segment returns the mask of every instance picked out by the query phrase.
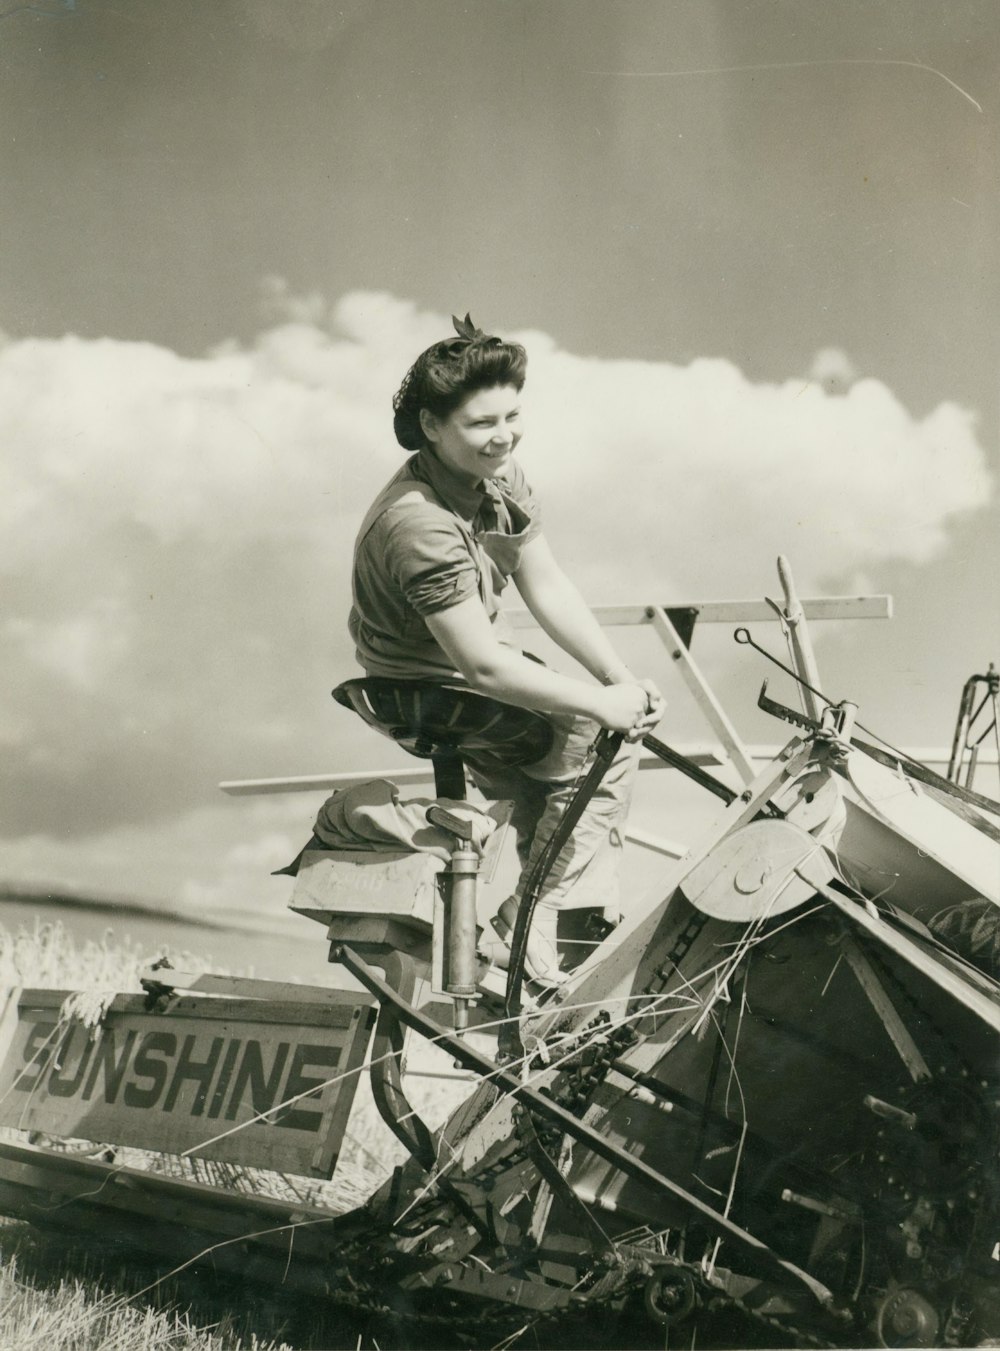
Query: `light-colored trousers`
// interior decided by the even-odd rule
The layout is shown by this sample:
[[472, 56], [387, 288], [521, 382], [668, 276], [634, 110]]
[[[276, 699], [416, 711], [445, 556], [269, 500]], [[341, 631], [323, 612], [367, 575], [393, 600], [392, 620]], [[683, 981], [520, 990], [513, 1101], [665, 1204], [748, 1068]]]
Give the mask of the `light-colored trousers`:
[[[555, 731], [552, 748], [547, 755], [530, 766], [512, 767], [500, 764], [486, 752], [463, 755], [472, 778], [488, 797], [514, 800], [512, 821], [523, 871], [514, 896], [519, 899], [534, 864], [562, 818], [574, 792], [592, 763], [591, 749], [600, 729], [592, 720], [570, 714], [548, 714]], [[620, 913], [619, 871], [622, 854], [624, 825], [630, 803], [640, 747], [623, 743], [554, 863], [540, 897], [540, 903], [555, 910], [601, 908], [608, 920], [616, 921]]]

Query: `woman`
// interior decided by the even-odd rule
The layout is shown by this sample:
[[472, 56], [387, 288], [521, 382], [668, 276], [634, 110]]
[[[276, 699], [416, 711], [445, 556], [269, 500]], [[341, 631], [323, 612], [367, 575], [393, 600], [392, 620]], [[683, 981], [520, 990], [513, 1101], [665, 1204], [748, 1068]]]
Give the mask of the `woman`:
[[[554, 865], [534, 914], [525, 970], [534, 979], [558, 984], [555, 938], [559, 910], [599, 906], [612, 923], [618, 922], [617, 867], [622, 846], [618, 830], [628, 809], [639, 739], [662, 717], [663, 701], [653, 682], [633, 677], [552, 555], [543, 533], [538, 504], [513, 453], [521, 437], [520, 400], [527, 366], [524, 348], [476, 330], [468, 316], [455, 324], [458, 337], [437, 342], [418, 356], [393, 400], [395, 438], [413, 457], [386, 485], [364, 519], [355, 548], [352, 609], [349, 625], [360, 663], [370, 675], [464, 682], [480, 693], [509, 704], [546, 713], [555, 728], [553, 750], [536, 764], [518, 769], [501, 766], [486, 755], [466, 759], [472, 776], [488, 796], [513, 798], [523, 881], [565, 810], [599, 726], [625, 734], [626, 741]], [[510, 580], [543, 630], [601, 684], [562, 675], [523, 655], [513, 644], [500, 607], [500, 596]], [[500, 960], [516, 914], [517, 892], [492, 921], [502, 941], [490, 954]]]

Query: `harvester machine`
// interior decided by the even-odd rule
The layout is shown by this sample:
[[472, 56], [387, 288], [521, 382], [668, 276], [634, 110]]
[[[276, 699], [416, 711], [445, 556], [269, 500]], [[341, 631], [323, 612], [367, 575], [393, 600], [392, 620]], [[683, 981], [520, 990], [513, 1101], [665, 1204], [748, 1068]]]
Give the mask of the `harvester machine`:
[[[437, 785], [414, 848], [337, 848], [315, 836], [294, 864], [293, 909], [324, 927], [340, 988], [310, 989], [151, 970], [142, 995], [120, 996], [103, 1011], [99, 1034], [66, 1012], [66, 992], [16, 991], [8, 996], [0, 1110], [13, 1138], [0, 1143], [0, 1210], [82, 1231], [100, 1224], [175, 1261], [207, 1253], [216, 1266], [305, 1290], [397, 1327], [403, 1345], [673, 1345], [924, 1346], [1000, 1345], [1000, 805], [976, 787], [996, 717], [997, 679], [991, 668], [963, 702], [947, 774], [889, 746], [859, 722], [857, 705], [822, 693], [805, 621], [886, 612], [885, 598], [798, 599], [785, 564], [783, 602], [621, 607], [603, 619], [651, 624], [710, 722], [727, 776], [649, 736], [643, 759], [684, 773], [715, 799], [714, 814], [686, 852], [661, 846], [656, 884], [611, 931], [592, 915], [589, 944], [555, 987], [533, 984], [524, 964], [534, 901], [615, 745], [603, 733], [558, 835], [525, 885], [505, 973], [477, 958], [477, 885], [505, 816], [503, 804], [465, 805], [462, 750], [501, 744], [514, 762], [537, 754], [545, 721], [459, 690], [362, 680], [338, 688], [337, 700], [433, 766]], [[331, 1178], [360, 1074], [406, 1158], [363, 1204], [345, 1210], [288, 1196], [251, 1197], [130, 1163], [128, 1147], [272, 1170], [288, 1178]], [[787, 672], [802, 696], [794, 709], [760, 691], [759, 706], [786, 730], [788, 742], [764, 758], [744, 746], [689, 650], [696, 621], [737, 622], [736, 641], [762, 653], [747, 623], [779, 619], [790, 646]], [[455, 1066], [456, 1106], [434, 1130], [412, 1106], [407, 1068], [424, 1045]], [[54, 1136], [95, 1142], [91, 1150], [52, 1148]]]

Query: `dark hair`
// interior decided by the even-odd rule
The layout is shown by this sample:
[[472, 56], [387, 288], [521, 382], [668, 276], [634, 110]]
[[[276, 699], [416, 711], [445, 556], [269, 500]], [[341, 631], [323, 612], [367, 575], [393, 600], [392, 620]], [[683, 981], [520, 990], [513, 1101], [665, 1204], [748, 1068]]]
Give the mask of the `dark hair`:
[[420, 410], [426, 409], [439, 418], [445, 418], [458, 407], [468, 395], [480, 389], [510, 384], [520, 391], [525, 381], [527, 354], [520, 344], [506, 342], [473, 328], [467, 315], [466, 322], [455, 320], [459, 337], [440, 341], [423, 351], [410, 368], [393, 400], [395, 436], [399, 444], [408, 451], [421, 450], [427, 442], [420, 423]]

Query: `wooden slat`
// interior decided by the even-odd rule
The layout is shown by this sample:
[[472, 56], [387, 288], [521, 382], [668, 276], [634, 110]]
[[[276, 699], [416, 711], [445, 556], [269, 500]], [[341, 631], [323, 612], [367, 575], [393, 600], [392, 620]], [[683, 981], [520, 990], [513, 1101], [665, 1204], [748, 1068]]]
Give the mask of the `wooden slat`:
[[328, 987], [318, 987], [271, 980], [221, 975], [209, 972], [193, 972], [173, 968], [149, 967], [139, 972], [140, 981], [156, 982], [170, 989], [219, 997], [243, 999], [279, 1000], [286, 1004], [302, 1004], [323, 1006], [327, 1003], [340, 1004], [348, 997], [353, 1004], [376, 1001], [366, 992], [346, 992]]
[[[248, 999], [222, 996], [210, 999], [177, 996], [164, 1011], [155, 1013], [158, 1019], [203, 1020], [213, 1025], [245, 1022], [339, 1029], [351, 1027], [357, 1006], [374, 1007], [375, 1002], [366, 993], [331, 989], [322, 992], [328, 997], [321, 1003], [285, 997], [288, 986], [274, 981], [272, 995], [267, 1001], [249, 1003]], [[72, 992], [62, 990], [27, 988], [22, 991], [18, 1006], [21, 1019], [31, 1012], [56, 1013]], [[135, 994], [119, 994], [109, 1008], [109, 1015], [132, 1015], [151, 1018], [146, 996]], [[154, 977], [169, 973], [155, 972]]]
[[[656, 604], [665, 609], [693, 609], [698, 611], [698, 623], [745, 623], [777, 620], [778, 616], [768, 603], [761, 599], [651, 602], [641, 605], [596, 605], [589, 608], [603, 626], [633, 626], [652, 622], [650, 611]], [[806, 619], [814, 620], [849, 619], [883, 619], [892, 617], [892, 597], [887, 595], [809, 598], [800, 601]], [[539, 627], [528, 609], [514, 609], [505, 612], [513, 627], [518, 629]]]
[[820, 721], [822, 714], [822, 699], [815, 691], [822, 687], [805, 613], [796, 589], [791, 567], [787, 558], [779, 554], [777, 565], [785, 600], [783, 610], [784, 630], [790, 653], [792, 665], [799, 677], [798, 697], [805, 714], [816, 722]]
[[900, 1016], [880, 979], [853, 936], [847, 932], [843, 937], [842, 950], [855, 976], [914, 1082], [918, 1082], [931, 1078], [931, 1071], [920, 1050]]
[[753, 762], [735, 728], [688, 648], [682, 640], [666, 611], [654, 606], [650, 622], [663, 642], [700, 709], [732, 759], [744, 783], [751, 783], [755, 774]]
[[[404, 765], [396, 767], [367, 771], [348, 771], [317, 775], [225, 781], [217, 786], [230, 796], [270, 795], [279, 793], [331, 791], [375, 779], [386, 778], [400, 784], [433, 784], [433, 775], [430, 767]], [[730, 762], [721, 747], [713, 748], [699, 742], [696, 746], [681, 746], [674, 747], [696, 765], [703, 767], [720, 767]], [[940, 747], [905, 747], [904, 751], [908, 758], [927, 765], [948, 765], [951, 749]], [[777, 744], [754, 744], [745, 748], [751, 760], [762, 764], [775, 758], [782, 748]], [[640, 758], [639, 769], [645, 771], [671, 768], [656, 757], [647, 753]], [[980, 769], [997, 766], [998, 758], [996, 750], [981, 750], [978, 763]]]
[[939, 960], [906, 935], [869, 910], [869, 902], [857, 902], [835, 891], [818, 877], [810, 876], [806, 868], [795, 870], [808, 881], [852, 923], [870, 935], [909, 964], [983, 1021], [996, 1032], [1000, 1032], [1000, 998], [977, 988], [962, 974], [952, 970], [945, 960]]
[[224, 792], [232, 796], [293, 792], [310, 792], [328, 790], [364, 781], [385, 778], [397, 783], [433, 783], [433, 768], [429, 765], [410, 766], [406, 765], [360, 772], [347, 772], [273, 778], [262, 778], [220, 782], [218, 786]]
[[[433, 772], [429, 762], [412, 767], [408, 765], [374, 770], [336, 772], [316, 775], [225, 781], [218, 785], [222, 791], [231, 796], [265, 795], [289, 792], [311, 792], [340, 789], [371, 780], [384, 778], [399, 784], [433, 784]], [[714, 748], [702, 742], [692, 746], [682, 746], [675, 748], [695, 764], [703, 767], [722, 766], [730, 762], [721, 748]], [[638, 767], [643, 770], [669, 768], [663, 761], [649, 753], [643, 753]], [[772, 759], [776, 748], [750, 748], [755, 758]]]

